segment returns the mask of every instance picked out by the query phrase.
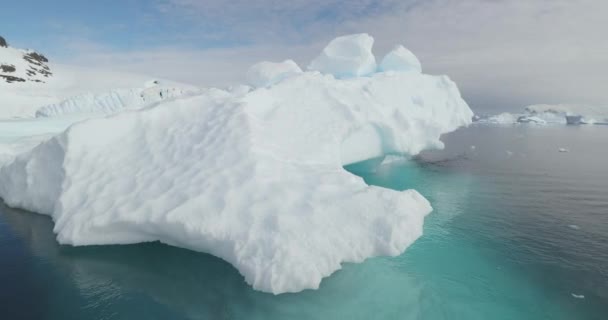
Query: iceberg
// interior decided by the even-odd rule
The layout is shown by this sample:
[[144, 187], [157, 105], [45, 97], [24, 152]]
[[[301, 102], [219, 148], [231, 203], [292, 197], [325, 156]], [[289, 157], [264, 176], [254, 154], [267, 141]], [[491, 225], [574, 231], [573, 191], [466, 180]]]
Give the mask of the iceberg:
[[421, 64], [417, 57], [410, 51], [403, 46], [399, 45], [385, 56], [382, 61], [379, 67], [380, 71], [411, 71], [422, 72]]
[[537, 116], [530, 116], [525, 115], [517, 117], [517, 122], [520, 123], [526, 123], [543, 124], [547, 124], [547, 121]]
[[509, 113], [507, 112], [492, 116], [486, 117], [478, 117], [474, 121], [483, 124], [490, 124], [511, 125], [521, 123], [544, 124], [566, 124], [570, 125], [589, 124], [608, 124], [608, 108], [604, 107], [577, 105], [568, 105], [564, 104], [554, 105], [540, 104], [538, 105], [531, 105], [526, 107], [523, 113]]
[[[156, 241], [214, 255], [232, 264], [255, 289], [276, 294], [318, 288], [322, 280], [348, 262], [357, 263], [373, 256], [398, 256], [422, 234], [424, 217], [432, 211], [430, 203], [415, 190], [397, 191], [368, 185], [360, 178], [346, 171], [343, 166], [364, 160], [392, 155], [410, 157], [425, 149], [442, 147], [441, 135], [471, 123], [473, 114], [454, 83], [447, 76], [434, 76], [413, 72], [382, 72], [344, 79], [313, 71], [293, 74], [261, 88], [250, 90], [245, 86], [229, 90], [211, 89], [162, 101], [147, 108], [76, 123], [62, 133], [17, 156], [0, 169], [0, 197], [10, 206], [50, 215], [55, 223], [54, 230], [60, 243], [71, 245], [127, 244]], [[357, 54], [373, 59], [370, 45]], [[370, 39], [358, 35], [339, 39], [338, 43], [345, 46], [345, 39]], [[334, 53], [336, 39], [323, 52]]]
[[481, 117], [477, 116], [475, 122], [480, 123], [494, 124], [503, 125], [511, 125], [517, 123], [517, 118], [518, 120], [519, 115], [506, 112], [504, 112], [499, 114], [487, 117]]
[[550, 119], [559, 118], [559, 123], [576, 124], [595, 124], [608, 123], [608, 107], [604, 106], [579, 105], [561, 104], [553, 105], [545, 104], [540, 104], [536, 105], [526, 106], [525, 111], [533, 115], [537, 115], [541, 117]]
[[265, 61], [257, 63], [250, 68], [247, 74], [247, 79], [249, 84], [254, 87], [265, 87], [276, 83], [290, 76], [302, 73], [302, 71], [298, 65], [292, 60], [286, 60], [279, 63]]
[[376, 72], [377, 66], [375, 57], [372, 52], [374, 40], [370, 35], [364, 33], [360, 34], [349, 35], [336, 38], [329, 43], [318, 57], [313, 60], [308, 67], [309, 70], [333, 75], [337, 78], [344, 78], [365, 76]]

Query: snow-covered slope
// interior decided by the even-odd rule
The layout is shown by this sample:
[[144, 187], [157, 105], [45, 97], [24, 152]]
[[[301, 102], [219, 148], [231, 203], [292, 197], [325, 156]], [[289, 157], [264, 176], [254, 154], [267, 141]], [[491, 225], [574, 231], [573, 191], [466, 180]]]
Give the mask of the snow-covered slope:
[[164, 80], [159, 80], [155, 83], [150, 82], [150, 76], [131, 74], [93, 68], [68, 66], [50, 63], [44, 56], [33, 51], [17, 49], [9, 46], [2, 46], [3, 38], [0, 42], [0, 119], [23, 118], [28, 118], [36, 116], [54, 116], [71, 113], [98, 113], [103, 114], [115, 112], [124, 109], [133, 109], [140, 108], [161, 100], [197, 91], [194, 87], [185, 84]]
[[0, 83], [31, 82], [46, 82], [53, 74], [48, 65], [48, 59], [43, 55], [34, 51], [14, 48], [8, 45], [5, 39], [0, 36]]
[[29, 118], [37, 116], [52, 116], [77, 112], [81, 113], [86, 112], [110, 113], [125, 109], [134, 109], [143, 107], [151, 103], [183, 94], [188, 94], [199, 90], [193, 86], [165, 80], [156, 80], [160, 82], [152, 86], [146, 86], [151, 81], [149, 76], [100, 70], [91, 68], [60, 65], [52, 65], [54, 76], [45, 83], [0, 83], [0, 119], [23, 118]]
[[[275, 79], [277, 72], [258, 70], [261, 87], [256, 89], [212, 90], [159, 103], [152, 107], [78, 123], [66, 131], [18, 157], [0, 169], [0, 195], [8, 205], [51, 215], [59, 242], [72, 245], [121, 244], [156, 241], [216, 255], [234, 265], [254, 288], [276, 294], [318, 287], [322, 278], [339, 269], [344, 262], [360, 262], [369, 257], [400, 254], [421, 235], [424, 217], [431, 211], [430, 203], [414, 190], [397, 191], [371, 186], [343, 169], [343, 165], [388, 154], [414, 155], [424, 149], [442, 147], [439, 136], [471, 122], [472, 112], [462, 99], [456, 85], [446, 77], [390, 70], [361, 77], [338, 79], [333, 75], [317, 72], [289, 73], [270, 86], [264, 77]], [[358, 70], [370, 60], [350, 61], [348, 68], [329, 68], [333, 58], [325, 54], [326, 73]], [[342, 40], [340, 45], [364, 56], [371, 54], [371, 48], [356, 41], [358, 36], [350, 44]], [[276, 64], [264, 64], [275, 70]]]

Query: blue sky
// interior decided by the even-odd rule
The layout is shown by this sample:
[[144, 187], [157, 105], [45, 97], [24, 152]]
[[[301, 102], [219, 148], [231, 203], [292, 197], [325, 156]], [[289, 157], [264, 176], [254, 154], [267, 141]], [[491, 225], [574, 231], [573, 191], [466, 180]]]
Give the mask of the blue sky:
[[55, 62], [107, 67], [206, 85], [224, 85], [241, 81], [247, 67], [259, 60], [279, 60], [292, 58], [304, 68], [331, 38], [347, 33], [368, 32], [376, 39], [375, 52], [379, 57], [396, 44], [404, 44], [422, 60], [424, 72], [435, 74], [447, 74], [458, 83], [465, 97], [475, 109], [518, 109], [527, 104], [538, 103], [575, 103], [608, 104], [605, 89], [608, 72], [608, 44], [606, 40], [608, 1], [590, 0], [296, 0], [199, 0], [11, 1], [3, 0], [0, 16], [0, 32], [13, 46], [39, 49]]
[[[97, 42], [120, 49], [128, 49], [140, 46], [153, 46], [161, 43], [162, 39], [148, 36], [162, 30], [162, 19], [156, 12], [150, 1], [116, 0], [96, 1], [60, 0], [58, 1], [34, 1], [34, 3], [27, 1], [12, 1], [10, 5], [4, 5], [2, 15], [2, 31], [15, 45], [34, 46], [63, 53], [60, 47], [72, 38]], [[27, 24], [22, 20], [27, 16]]]
[[[61, 48], [66, 42], [85, 41], [102, 44], [117, 50], [133, 50], [170, 45], [194, 48], [209, 48], [242, 46], [262, 42], [288, 43], [310, 40], [322, 30], [314, 30], [315, 25], [322, 26], [324, 30], [334, 28], [342, 22], [372, 16], [390, 11], [399, 2], [383, 0], [325, 1], [265, 1], [169, 0], [122, 0], [88, 1], [66, 0], [42, 1], [33, 2], [15, 1], [3, 6], [2, 21], [2, 31], [15, 45], [33, 46], [63, 54]], [[22, 23], [25, 16], [28, 23]]]

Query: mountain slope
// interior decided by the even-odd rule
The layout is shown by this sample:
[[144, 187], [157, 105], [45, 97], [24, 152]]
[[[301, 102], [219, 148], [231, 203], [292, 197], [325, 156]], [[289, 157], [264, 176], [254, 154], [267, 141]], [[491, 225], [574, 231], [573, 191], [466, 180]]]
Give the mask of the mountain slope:
[[53, 75], [48, 64], [48, 60], [44, 55], [32, 50], [27, 50], [10, 47], [4, 38], [0, 36], [0, 82], [12, 83], [17, 82], [45, 82]]
[[0, 37], [0, 119], [31, 118], [37, 115], [45, 117], [78, 113], [110, 113], [124, 109], [136, 109], [161, 100], [168, 99], [198, 90], [197, 88], [186, 84], [160, 79], [151, 80], [151, 76], [106, 70], [88, 66], [71, 66], [52, 63], [42, 54], [34, 51], [14, 48], [8, 45], [4, 38]]

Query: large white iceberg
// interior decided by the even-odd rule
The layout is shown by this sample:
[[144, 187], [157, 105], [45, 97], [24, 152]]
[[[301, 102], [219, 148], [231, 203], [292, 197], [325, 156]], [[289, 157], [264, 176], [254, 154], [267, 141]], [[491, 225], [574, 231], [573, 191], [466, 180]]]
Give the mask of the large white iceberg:
[[413, 189], [401, 192], [367, 185], [362, 179], [343, 170], [346, 164], [390, 154], [412, 156], [424, 149], [441, 147], [440, 135], [470, 123], [473, 114], [461, 96], [455, 84], [446, 77], [407, 72], [381, 73], [343, 80], [316, 72], [305, 72], [290, 76], [268, 87], [236, 93], [213, 89], [198, 94], [160, 103], [156, 106], [75, 124], [66, 131], [18, 157], [0, 169], [0, 195], [8, 205], [50, 215], [56, 224], [54, 230], [60, 243], [73, 245], [122, 244], [157, 241], [215, 255], [233, 264], [255, 289], [273, 293], [294, 292], [318, 287], [322, 279], [340, 268], [343, 262], [360, 262], [367, 258], [380, 255], [399, 255], [422, 234], [423, 219], [432, 210], [428, 201]]

